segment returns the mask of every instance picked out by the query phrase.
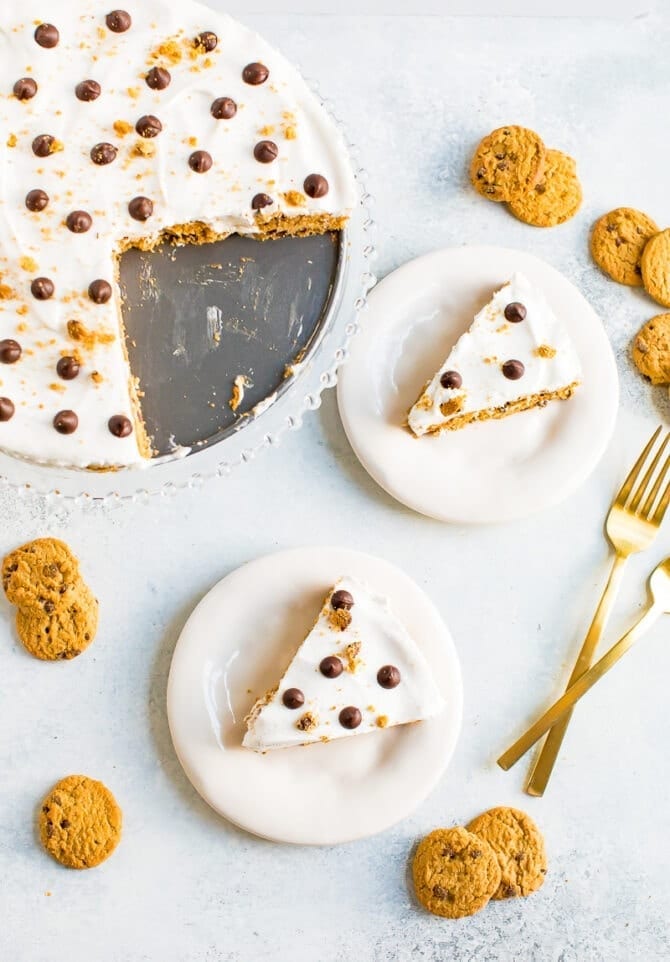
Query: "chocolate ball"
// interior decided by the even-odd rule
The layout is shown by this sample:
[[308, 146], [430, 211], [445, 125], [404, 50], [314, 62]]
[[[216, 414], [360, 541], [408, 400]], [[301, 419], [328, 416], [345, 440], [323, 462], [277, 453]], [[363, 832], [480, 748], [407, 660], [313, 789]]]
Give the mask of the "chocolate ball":
[[401, 675], [399, 669], [392, 665], [385, 665], [377, 672], [377, 681], [380, 686], [385, 689], [393, 689], [399, 685], [401, 680]]
[[152, 216], [154, 208], [153, 202], [148, 197], [138, 196], [131, 200], [128, 206], [129, 212], [132, 218], [139, 221], [146, 221]]
[[446, 389], [459, 389], [462, 385], [462, 377], [457, 371], [446, 371], [441, 375], [440, 382], [441, 386]]
[[38, 45], [44, 48], [51, 49], [58, 45], [59, 41], [59, 31], [54, 25], [47, 23], [43, 23], [38, 26], [34, 33], [34, 38]]
[[212, 156], [207, 151], [199, 150], [192, 153], [189, 158], [189, 165], [192, 170], [197, 173], [204, 173], [210, 170], [213, 164]]
[[336, 656], [327, 656], [320, 661], [319, 669], [322, 675], [330, 679], [336, 678], [343, 673], [343, 665], [341, 660]]
[[259, 85], [264, 83], [269, 77], [269, 69], [263, 63], [257, 62], [253, 62], [246, 65], [243, 70], [242, 75], [244, 82], [250, 85]]
[[15, 404], [8, 398], [4, 397], [0, 397], [0, 422], [5, 422], [10, 421], [15, 412]]
[[36, 136], [32, 143], [32, 149], [34, 154], [39, 157], [44, 158], [48, 157], [52, 152], [53, 146], [55, 143], [55, 139], [52, 135], [46, 134]]
[[102, 278], [92, 281], [88, 288], [88, 296], [93, 302], [99, 305], [107, 303], [112, 296], [113, 291], [110, 283]]
[[131, 420], [127, 417], [123, 415], [115, 415], [108, 420], [108, 428], [111, 434], [119, 439], [127, 437], [131, 435], [133, 431], [133, 426]]
[[123, 10], [117, 9], [106, 15], [106, 24], [109, 30], [116, 33], [122, 33], [127, 31], [132, 25], [132, 19], [129, 13]]
[[339, 589], [331, 596], [331, 605], [334, 610], [344, 609], [349, 611], [354, 605], [354, 599], [352, 595], [349, 591], [343, 589]]
[[213, 117], [217, 119], [231, 119], [237, 112], [237, 104], [231, 97], [220, 97], [213, 101], [210, 109]]
[[89, 231], [93, 223], [91, 215], [87, 212], [82, 210], [72, 211], [67, 217], [66, 224], [71, 232], [78, 234], [85, 233]]
[[138, 134], [144, 138], [154, 138], [160, 134], [163, 128], [160, 120], [155, 115], [144, 115], [136, 122], [136, 130]]
[[101, 93], [101, 88], [100, 84], [93, 80], [89, 79], [81, 82], [76, 86], [75, 91], [77, 99], [84, 102], [91, 102], [97, 99]]
[[502, 372], [505, 377], [511, 380], [518, 380], [525, 374], [525, 368], [522, 362], [518, 360], [513, 359], [505, 362], [502, 367]]
[[26, 195], [25, 202], [27, 209], [33, 212], [40, 212], [46, 208], [49, 202], [49, 197], [45, 191], [41, 189], [33, 189]]
[[284, 706], [292, 710], [298, 709], [304, 705], [305, 700], [304, 695], [300, 689], [296, 688], [289, 688], [283, 693], [282, 700]]
[[251, 206], [253, 210], [260, 210], [268, 206], [271, 206], [274, 202], [272, 197], [265, 193], [258, 193], [252, 198]]
[[7, 364], [14, 364], [20, 359], [22, 352], [21, 347], [17, 341], [12, 339], [4, 339], [0, 341], [0, 363]]
[[13, 87], [13, 92], [19, 101], [26, 101], [31, 99], [37, 94], [38, 86], [34, 78], [26, 77], [16, 81]]
[[263, 140], [256, 144], [254, 148], [254, 156], [256, 160], [262, 163], [270, 163], [277, 158], [279, 151], [277, 144], [269, 140]]
[[203, 31], [194, 39], [194, 44], [197, 48], [207, 52], [211, 52], [218, 46], [218, 37], [213, 31]]
[[521, 302], [510, 302], [505, 308], [504, 315], [507, 320], [513, 323], [518, 323], [524, 320], [527, 314], [527, 309]]
[[55, 291], [55, 287], [54, 283], [50, 278], [44, 277], [38, 277], [33, 280], [31, 284], [31, 292], [34, 298], [41, 301], [49, 300], [53, 295]]
[[165, 68], [154, 66], [147, 74], [145, 80], [147, 85], [154, 90], [164, 90], [171, 84], [171, 73]]
[[74, 380], [78, 375], [80, 371], [80, 364], [76, 358], [71, 356], [66, 356], [60, 358], [57, 364], [57, 373], [60, 378], [67, 381]]
[[316, 199], [325, 196], [329, 190], [329, 184], [326, 178], [319, 174], [311, 174], [304, 180], [304, 192], [311, 198]]
[[345, 729], [352, 730], [358, 728], [362, 721], [362, 716], [360, 710], [353, 706], [349, 706], [342, 709], [339, 714], [339, 722]]
[[90, 156], [93, 163], [99, 166], [103, 166], [111, 163], [116, 159], [118, 151], [116, 147], [110, 143], [102, 142], [97, 144], [91, 149]]
[[67, 435], [73, 434], [77, 430], [79, 422], [78, 417], [74, 411], [70, 410], [62, 410], [56, 414], [53, 420], [54, 427], [60, 434]]

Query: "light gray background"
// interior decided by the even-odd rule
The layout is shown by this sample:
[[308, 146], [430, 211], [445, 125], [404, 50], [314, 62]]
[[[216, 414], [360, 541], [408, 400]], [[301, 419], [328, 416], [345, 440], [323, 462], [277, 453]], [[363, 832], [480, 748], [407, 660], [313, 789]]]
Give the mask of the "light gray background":
[[[627, 354], [633, 332], [657, 310], [642, 294], [613, 285], [593, 268], [587, 253], [588, 228], [595, 216], [618, 204], [640, 205], [664, 224], [670, 222], [670, 189], [666, 178], [669, 20], [656, 15], [631, 22], [358, 17], [247, 17], [319, 82], [363, 150], [377, 204], [381, 275], [417, 254], [448, 244], [499, 243], [534, 251], [565, 272], [600, 311], [617, 352], [622, 378], [622, 417], [614, 443], [594, 477], [567, 504], [513, 527], [450, 528], [412, 514], [394, 503], [366, 477], [343, 437], [332, 392], [300, 432], [228, 480], [165, 502], [116, 510], [79, 509], [1, 491], [0, 553], [38, 535], [61, 535], [73, 545], [102, 604], [100, 635], [88, 653], [73, 663], [46, 665], [30, 660], [15, 639], [9, 608], [0, 601], [0, 959], [16, 962], [275, 962], [526, 960], [566, 962], [664, 960], [670, 956], [668, 855], [670, 788], [667, 622], [656, 630], [580, 708], [547, 798], [534, 801], [521, 794], [526, 765], [504, 775], [493, 759], [560, 689], [604, 576], [607, 553], [599, 528], [612, 492], [651, 425], [668, 414], [665, 391], [650, 389], [631, 371]], [[195, 795], [173, 755], [165, 718], [165, 683], [175, 639], [194, 604], [219, 578], [246, 560], [282, 547], [319, 542], [344, 544], [383, 555], [404, 568], [427, 590], [451, 626], [462, 659], [466, 700], [463, 732], [452, 766], [434, 794], [413, 816], [381, 837], [333, 850], [296, 849], [257, 841], [217, 819]], [[473, 919], [451, 923], [427, 916], [413, 904], [406, 882], [407, 858], [417, 837], [436, 826], [462, 822], [492, 804], [526, 806], [546, 833], [551, 868], [543, 891], [526, 900], [493, 904]], [[585, 208], [570, 224], [545, 232], [524, 226], [468, 189], [464, 171], [473, 146], [482, 134], [503, 122], [527, 123], [577, 158], [585, 192]], [[67, 872], [43, 855], [34, 837], [35, 806], [54, 780], [77, 770], [102, 779], [114, 790], [126, 814], [123, 844], [103, 867], [87, 873]], [[644, 603], [643, 577], [670, 546], [667, 531], [651, 554], [634, 562], [612, 629], [623, 629]]]

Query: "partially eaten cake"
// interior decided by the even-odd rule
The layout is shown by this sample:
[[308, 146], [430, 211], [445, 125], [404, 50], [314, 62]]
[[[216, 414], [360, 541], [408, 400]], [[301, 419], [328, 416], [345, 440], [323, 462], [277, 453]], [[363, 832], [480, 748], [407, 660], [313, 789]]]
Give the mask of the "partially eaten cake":
[[153, 447], [143, 425], [140, 390], [129, 367], [124, 338], [118, 272], [120, 253], [132, 247], [150, 250], [162, 242], [205, 244], [237, 232], [261, 239], [342, 230], [356, 203], [356, 185], [343, 140], [332, 120], [296, 70], [261, 38], [234, 20], [189, 0], [172, 4], [157, 0], [129, 0], [116, 10], [100, 0], [3, 0], [0, 16], [0, 169], [2, 173], [0, 252], [0, 450], [38, 462], [77, 467], [118, 467], [148, 462]]
[[248, 717], [243, 746], [259, 752], [332, 740], [423, 720], [438, 714], [444, 708], [444, 701], [433, 679], [429, 665], [412, 638], [390, 609], [388, 601], [351, 577], [343, 577], [330, 590], [314, 627], [300, 646], [277, 686], [257, 701]]
[[494, 294], [491, 300], [476, 316], [469, 330], [462, 335], [409, 412], [407, 425], [416, 437], [462, 428], [471, 422], [500, 418], [571, 397], [581, 380], [581, 365], [564, 322], [553, 312], [542, 292], [521, 273], [515, 273], [510, 281]]

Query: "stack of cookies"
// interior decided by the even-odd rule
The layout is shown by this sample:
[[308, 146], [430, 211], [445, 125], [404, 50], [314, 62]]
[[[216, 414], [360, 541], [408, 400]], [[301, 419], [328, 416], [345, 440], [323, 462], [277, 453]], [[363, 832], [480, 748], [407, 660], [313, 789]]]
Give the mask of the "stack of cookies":
[[498, 807], [481, 814], [464, 827], [434, 830], [419, 843], [412, 865], [415, 892], [419, 901], [430, 913], [453, 919], [472, 915], [486, 906], [491, 899], [498, 900], [531, 894], [542, 886], [547, 870], [547, 861], [543, 837], [532, 819], [522, 811], [506, 807]]
[[507, 204], [507, 208], [521, 221], [536, 227], [552, 227], [569, 220], [578, 210], [582, 201], [582, 188], [578, 178], [574, 159], [561, 151], [547, 148], [537, 133], [525, 127], [510, 125], [494, 130], [479, 143], [470, 164], [470, 179], [475, 189], [486, 199]]

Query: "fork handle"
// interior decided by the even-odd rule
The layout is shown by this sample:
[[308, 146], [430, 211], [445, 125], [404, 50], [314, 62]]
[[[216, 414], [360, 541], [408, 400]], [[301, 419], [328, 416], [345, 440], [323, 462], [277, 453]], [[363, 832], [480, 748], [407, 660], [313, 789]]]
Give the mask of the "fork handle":
[[[625, 567], [628, 557], [617, 552], [614, 558], [608, 579], [569, 680], [566, 689], [573, 685], [590, 666], [597, 647], [615, 603], [622, 581]], [[549, 781], [573, 712], [569, 711], [554, 726], [549, 733], [535, 764], [525, 791], [532, 796], [542, 796]]]
[[586, 692], [598, 682], [620, 659], [652, 626], [664, 611], [660, 605], [652, 604], [645, 613], [621, 639], [611, 648], [558, 699], [497, 762], [506, 771], [515, 764], [530, 748], [544, 734], [581, 699]]

